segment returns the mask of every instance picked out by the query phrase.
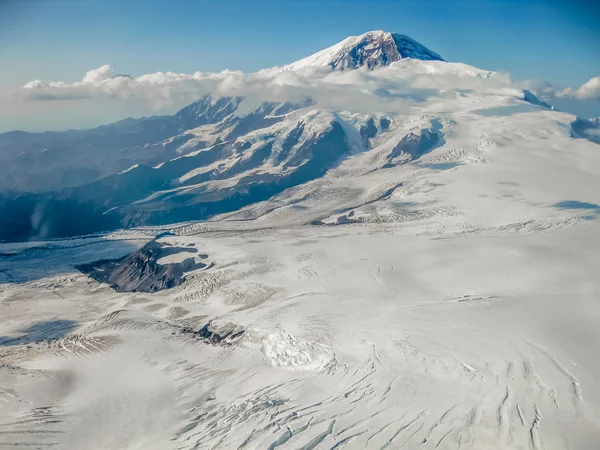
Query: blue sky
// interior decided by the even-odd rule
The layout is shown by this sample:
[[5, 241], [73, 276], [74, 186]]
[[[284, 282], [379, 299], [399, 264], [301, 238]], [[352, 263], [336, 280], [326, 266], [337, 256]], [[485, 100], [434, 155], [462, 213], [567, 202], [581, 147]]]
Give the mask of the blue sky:
[[600, 73], [600, 8], [595, 1], [534, 1], [490, 0], [463, 1], [317, 0], [282, 1], [264, 0], [175, 1], [139, 0], [3, 0], [0, 18], [0, 88], [19, 85], [32, 79], [73, 81], [80, 78], [88, 70], [109, 63], [117, 71], [135, 75], [162, 70], [179, 72], [218, 71], [227, 68], [249, 71], [290, 62], [337, 42], [347, 36], [378, 28], [407, 34], [439, 53], [448, 60], [464, 62], [486, 69], [508, 71], [518, 79], [544, 79], [560, 85], [579, 85]]
[[[50, 104], [33, 103], [9, 104], [1, 98], [32, 80], [75, 82], [88, 71], [109, 64], [115, 73], [135, 76], [162, 71], [182, 72], [236, 70], [248, 72], [292, 62], [338, 42], [348, 36], [379, 29], [407, 34], [450, 61], [463, 62], [483, 69], [509, 71], [515, 80], [545, 80], [559, 86], [576, 88], [600, 73], [600, 3], [596, 0], [519, 0], [407, 0], [216, 0], [210, 1], [154, 0], [0, 0], [0, 131], [18, 128], [37, 130], [92, 126], [129, 115], [140, 116], [154, 113], [144, 105], [130, 104], [118, 114], [114, 102], [96, 102], [92, 109], [90, 102]], [[600, 111], [600, 102], [594, 102], [588, 109], [591, 116]], [[60, 109], [69, 120], [62, 121], [54, 112]]]

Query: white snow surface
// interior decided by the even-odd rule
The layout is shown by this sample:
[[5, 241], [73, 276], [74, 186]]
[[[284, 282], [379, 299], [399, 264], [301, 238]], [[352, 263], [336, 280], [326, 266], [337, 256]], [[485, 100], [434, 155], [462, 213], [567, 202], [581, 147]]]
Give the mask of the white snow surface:
[[[282, 71], [294, 71], [311, 67], [331, 67], [335, 69], [355, 68], [357, 61], [355, 53], [360, 46], [364, 46], [364, 51], [373, 53], [367, 58], [368, 62], [372, 63], [376, 66], [387, 65], [385, 51], [391, 51], [388, 55], [394, 61], [406, 58], [412, 58], [428, 60], [433, 59], [442, 60], [441, 56], [433, 52], [407, 36], [380, 30], [368, 32], [358, 36], [351, 36], [330, 47], [281, 68]], [[406, 49], [399, 48], [398, 43], [399, 41]], [[385, 48], [387, 43], [389, 47]]]
[[[484, 449], [583, 450], [596, 448], [600, 438], [600, 277], [600, 145], [570, 136], [573, 116], [526, 103], [509, 87], [484, 84], [498, 75], [438, 61], [402, 60], [371, 76], [390, 79], [412, 70], [415, 82], [430, 83], [427, 72], [452, 81], [409, 111], [350, 111], [325, 108], [295, 112], [270, 130], [244, 136], [251, 144], [273, 138], [275, 149], [298, 120], [307, 122], [307, 134], [321, 132], [335, 118], [354, 139], [353, 153], [324, 176], [285, 191], [271, 199], [206, 221], [117, 231], [109, 234], [47, 242], [0, 245], [0, 448], [117, 449]], [[212, 266], [188, 274], [183, 285], [156, 293], [119, 292], [75, 270], [78, 263], [122, 257], [167, 230], [160, 242], [210, 255]], [[414, 161], [391, 153], [401, 140], [424, 130], [442, 133], [444, 141]], [[234, 339], [213, 343], [195, 333], [209, 323], [213, 328], [245, 330]], [[390, 121], [366, 146], [358, 137], [358, 129], [369, 119]], [[180, 253], [160, 261], [168, 264], [195, 253]]]

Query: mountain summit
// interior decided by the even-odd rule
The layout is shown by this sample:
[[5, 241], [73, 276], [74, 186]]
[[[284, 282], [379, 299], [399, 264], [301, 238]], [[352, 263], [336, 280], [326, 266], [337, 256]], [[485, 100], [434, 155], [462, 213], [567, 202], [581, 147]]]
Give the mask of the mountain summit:
[[332, 46], [305, 58], [283, 67], [283, 70], [295, 70], [312, 66], [322, 67], [329, 66], [335, 70], [353, 69], [365, 66], [370, 69], [386, 65], [404, 58], [410, 58], [424, 60], [438, 60], [443, 61], [442, 57], [406, 35], [382, 31], [371, 31], [358, 36], [351, 36]]

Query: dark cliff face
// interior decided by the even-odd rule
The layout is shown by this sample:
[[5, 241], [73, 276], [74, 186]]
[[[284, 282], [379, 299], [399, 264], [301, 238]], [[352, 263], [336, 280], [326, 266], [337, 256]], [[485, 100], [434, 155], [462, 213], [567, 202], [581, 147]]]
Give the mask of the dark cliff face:
[[194, 334], [196, 334], [207, 342], [214, 344], [230, 345], [238, 341], [244, 334], [246, 330], [243, 326], [233, 323], [228, 323], [217, 325], [210, 321]]
[[434, 60], [445, 61], [442, 57], [408, 36], [396, 33], [390, 33], [402, 58], [411, 58], [423, 60]]
[[[116, 291], [125, 292], [154, 292], [175, 287], [183, 283], [186, 272], [207, 267], [207, 264], [196, 262], [195, 256], [206, 258], [206, 255], [196, 255], [197, 250], [193, 248], [166, 247], [157, 241], [153, 240], [140, 249], [130, 254], [115, 260], [102, 260], [87, 264], [77, 266], [77, 269], [98, 281], [110, 284]], [[158, 260], [173, 253], [189, 252], [190, 256], [181, 262], [166, 264], [159, 264]]]
[[329, 63], [329, 66], [336, 70], [356, 69], [362, 67], [370, 69], [388, 65], [404, 58], [411, 58], [423, 60], [438, 60], [443, 61], [440, 55], [434, 52], [407, 36], [395, 33], [383, 32], [370, 32], [360, 36], [359, 40], [351, 45], [341, 48], [339, 52], [335, 55]]
[[361, 67], [365, 67], [372, 69], [381, 66], [387, 65], [402, 58], [393, 39], [380, 35], [363, 41], [348, 50], [346, 54], [331, 63], [331, 67], [335, 69], [353, 69]]
[[412, 160], [417, 160], [422, 156], [430, 152], [434, 149], [445, 144], [445, 140], [444, 135], [441, 131], [442, 125], [438, 119], [432, 121], [430, 128], [420, 130], [418, 134], [410, 132], [394, 147], [388, 158], [388, 162], [382, 167], [387, 168], [392, 167], [398, 163], [394, 162], [395, 158], [405, 155], [406, 158], [399, 163], [405, 163]]
[[571, 123], [571, 133], [572, 137], [586, 139], [597, 144], [600, 144], [600, 118], [591, 119], [587, 119], [578, 117], [576, 120]]

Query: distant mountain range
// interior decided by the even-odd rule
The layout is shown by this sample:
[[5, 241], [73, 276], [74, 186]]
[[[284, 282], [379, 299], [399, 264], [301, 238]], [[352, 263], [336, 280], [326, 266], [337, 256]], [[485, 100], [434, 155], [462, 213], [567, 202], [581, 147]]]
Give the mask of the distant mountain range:
[[[381, 149], [364, 170], [387, 170], [418, 158], [444, 144], [443, 120], [423, 114], [406, 126], [406, 119], [380, 111], [366, 113], [317, 108], [310, 98], [297, 102], [267, 102], [252, 104], [243, 97], [213, 97], [208, 95], [172, 115], [126, 120], [89, 130], [39, 133], [11, 132], [0, 135], [0, 201], [0, 240], [20, 240], [71, 236], [126, 227], [167, 224], [182, 221], [203, 220], [272, 198], [290, 188], [319, 179], [349, 158], [376, 148]], [[332, 47], [277, 70], [292, 71], [314, 66], [336, 70], [373, 69], [408, 58], [427, 62], [427, 71], [443, 72], [446, 62], [438, 55], [405, 35], [377, 31], [346, 39]], [[521, 100], [539, 108], [549, 108], [526, 91]], [[581, 134], [598, 123], [580, 123], [575, 126], [574, 134]], [[476, 69], [464, 65], [468, 77]]]

